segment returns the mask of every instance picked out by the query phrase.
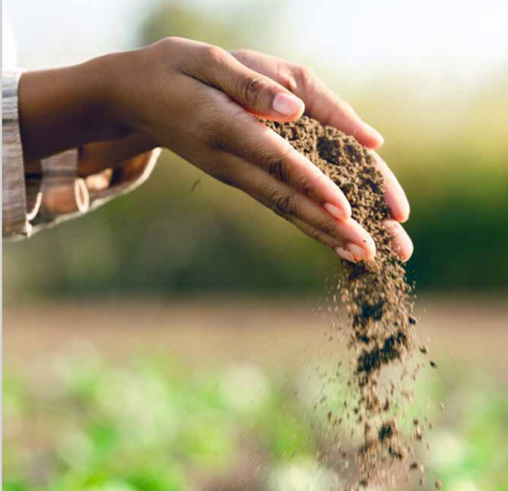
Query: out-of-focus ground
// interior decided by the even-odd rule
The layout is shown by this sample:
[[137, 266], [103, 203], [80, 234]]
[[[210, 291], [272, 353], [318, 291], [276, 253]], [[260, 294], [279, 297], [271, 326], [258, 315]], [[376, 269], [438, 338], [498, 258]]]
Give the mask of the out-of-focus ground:
[[[179, 491], [190, 488], [195, 490], [290, 491], [333, 489], [330, 479], [343, 479], [344, 457], [338, 458], [327, 437], [326, 420], [329, 410], [340, 413], [343, 402], [355, 394], [346, 395], [345, 385], [326, 385], [321, 375], [345, 358], [345, 342], [329, 342], [330, 320], [326, 304], [314, 297], [301, 300], [237, 299], [214, 297], [197, 300], [76, 302], [26, 302], [23, 307], [8, 306], [4, 312], [4, 462], [4, 487], [9, 491]], [[441, 478], [449, 491], [505, 491], [506, 485], [508, 398], [507, 324], [508, 312], [504, 295], [492, 297], [420, 297], [417, 302], [419, 340], [430, 347], [430, 357], [439, 367], [437, 372], [428, 366], [415, 384], [415, 400], [402, 427], [410, 426], [414, 415], [431, 420], [435, 428], [428, 435], [432, 450], [419, 445], [416, 458], [429, 469], [423, 488], [414, 474], [398, 491], [434, 490], [434, 479]], [[350, 445], [347, 428], [344, 443]]]
[[[264, 299], [250, 300], [228, 300], [219, 297], [210, 299], [170, 301], [166, 303], [138, 299], [128, 302], [117, 301], [86, 303], [35, 303], [21, 307], [7, 307], [4, 311], [4, 364], [21, 367], [36, 358], [57, 353], [76, 343], [89, 343], [102, 353], [115, 359], [146, 351], [151, 353], [155, 349], [169, 350], [185, 362], [196, 366], [241, 360], [278, 366], [285, 366], [315, 354], [324, 343], [329, 327], [329, 317], [322, 317], [327, 304], [316, 299], [292, 301], [288, 300], [276, 301]], [[465, 361], [474, 359], [476, 364], [508, 369], [506, 350], [508, 343], [508, 303], [504, 294], [487, 298], [462, 296], [457, 295], [449, 298], [428, 296], [417, 299], [416, 310], [421, 320], [416, 328], [425, 343], [430, 337], [430, 345], [437, 358]], [[508, 376], [508, 371], [500, 370], [499, 376]]]

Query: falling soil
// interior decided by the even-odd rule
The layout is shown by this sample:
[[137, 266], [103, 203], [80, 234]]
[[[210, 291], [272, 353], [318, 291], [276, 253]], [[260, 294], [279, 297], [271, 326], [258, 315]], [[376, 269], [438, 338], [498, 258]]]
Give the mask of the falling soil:
[[[398, 423], [391, 410], [401, 396], [411, 400], [411, 392], [399, 390], [392, 381], [390, 390], [382, 391], [380, 377], [382, 369], [390, 366], [403, 365], [415, 348], [413, 305], [410, 286], [407, 282], [405, 268], [396, 251], [391, 237], [382, 223], [391, 216], [384, 198], [385, 188], [382, 176], [376, 167], [376, 160], [371, 152], [358, 143], [356, 139], [328, 126], [324, 126], [309, 117], [303, 116], [296, 122], [283, 124], [270, 122], [265, 123], [290, 142], [294, 148], [307, 157], [340, 187], [351, 204], [353, 218], [367, 230], [376, 244], [377, 252], [374, 260], [355, 264], [342, 260], [342, 276], [331, 292], [331, 297], [345, 306], [350, 324], [350, 346], [354, 355], [353, 384], [356, 388], [357, 404], [351, 410], [359, 424], [363, 425], [363, 442], [357, 450], [355, 459], [356, 475], [354, 482], [347, 488], [352, 490], [373, 485], [393, 485], [390, 476], [394, 465], [407, 461], [407, 470], [424, 468], [413, 460], [412, 441], [422, 439], [422, 425], [415, 424], [413, 436], [402, 435], [398, 428]], [[421, 346], [420, 351], [426, 354], [427, 348]]]

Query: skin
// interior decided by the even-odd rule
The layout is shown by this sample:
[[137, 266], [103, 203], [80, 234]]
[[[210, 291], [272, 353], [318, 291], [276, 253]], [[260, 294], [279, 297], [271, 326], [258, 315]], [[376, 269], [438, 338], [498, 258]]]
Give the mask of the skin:
[[[253, 115], [280, 122], [296, 120], [304, 113], [351, 135], [373, 152], [384, 143], [379, 133], [361, 120], [348, 103], [338, 98], [309, 68], [251, 51], [227, 52], [218, 47], [179, 38], [168, 38], [140, 50], [108, 55], [74, 67], [25, 73], [21, 78], [19, 90], [20, 121], [24, 154], [28, 163], [71, 148], [80, 147], [79, 173], [85, 178], [123, 164], [129, 159], [160, 146], [168, 148], [216, 179], [243, 191], [349, 261], [372, 260], [376, 252], [373, 240], [363, 228], [351, 218], [351, 208], [341, 190], [307, 159], [291, 147], [285, 140], [256, 120]], [[386, 197], [393, 219], [385, 223], [396, 238], [395, 243], [404, 261], [410, 258], [413, 248], [411, 241], [401, 224], [409, 218], [409, 204], [402, 188], [385, 162], [374, 154], [386, 182]]]

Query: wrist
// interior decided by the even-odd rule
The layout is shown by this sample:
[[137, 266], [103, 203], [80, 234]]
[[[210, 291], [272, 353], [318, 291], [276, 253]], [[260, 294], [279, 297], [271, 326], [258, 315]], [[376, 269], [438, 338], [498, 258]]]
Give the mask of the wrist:
[[107, 90], [108, 84], [106, 75], [97, 64], [93, 61], [79, 65], [56, 69], [27, 72], [22, 75], [19, 84], [19, 116], [24, 155], [26, 161], [41, 159], [59, 152], [91, 142], [115, 138], [122, 129], [117, 127], [108, 115], [107, 104]]
[[121, 138], [136, 134], [147, 134], [147, 128], [143, 117], [145, 102], [140, 97], [144, 88], [141, 79], [146, 68], [145, 48], [138, 50], [109, 54], [90, 61], [91, 70], [101, 74], [96, 93], [94, 97], [101, 118], [106, 122], [107, 130], [117, 135], [113, 139]]
[[123, 118], [118, 101], [118, 93], [121, 87], [121, 79], [118, 75], [118, 65], [124, 53], [115, 53], [93, 59], [78, 67], [74, 74], [76, 78], [81, 77], [82, 95], [82, 100], [86, 102], [86, 106], [79, 111], [77, 120], [82, 129], [94, 138], [87, 138], [86, 143], [90, 143], [117, 139], [129, 136], [132, 132], [127, 120]]

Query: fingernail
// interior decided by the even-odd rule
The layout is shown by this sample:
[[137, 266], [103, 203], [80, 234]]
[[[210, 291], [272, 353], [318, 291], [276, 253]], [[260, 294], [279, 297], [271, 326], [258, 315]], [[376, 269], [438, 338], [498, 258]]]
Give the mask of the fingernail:
[[344, 221], [348, 219], [349, 218], [346, 212], [338, 207], [329, 203], [326, 203], [322, 206], [327, 210], [329, 214], [338, 219], [342, 221]]
[[299, 113], [302, 109], [303, 102], [295, 96], [285, 93], [280, 93], [275, 96], [273, 101], [272, 106], [274, 110], [282, 115], [287, 116], [291, 116]]
[[342, 247], [338, 247], [334, 249], [338, 255], [344, 259], [350, 262], [356, 263], [352, 253], [348, 250]]
[[384, 142], [385, 141], [383, 137], [378, 131], [368, 124], [367, 123], [363, 123], [368, 133], [374, 138], [380, 142], [380, 144], [381, 146]]
[[367, 259], [367, 251], [362, 247], [356, 244], [352, 243], [347, 243], [346, 247], [352, 254], [355, 260], [355, 262], [362, 261], [366, 261]]

